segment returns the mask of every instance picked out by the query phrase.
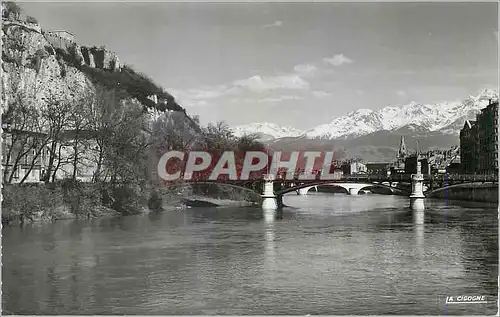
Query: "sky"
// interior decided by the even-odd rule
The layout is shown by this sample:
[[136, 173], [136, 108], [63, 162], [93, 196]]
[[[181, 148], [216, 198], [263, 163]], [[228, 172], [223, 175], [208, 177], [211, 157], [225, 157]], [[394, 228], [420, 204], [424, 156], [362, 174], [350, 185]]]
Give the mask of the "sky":
[[478, 93], [483, 88], [498, 88], [498, 3], [218, 3], [170, 3], [120, 2], [61, 3], [19, 2], [25, 13], [36, 17], [45, 30], [64, 29], [75, 34], [76, 40], [81, 45], [103, 45], [118, 54], [122, 62], [147, 75], [173, 95], [189, 114], [199, 115], [202, 123], [225, 121], [232, 126], [256, 122], [268, 122], [300, 129], [309, 129], [361, 108], [380, 109], [386, 106], [400, 106], [412, 101], [424, 103], [459, 100]]

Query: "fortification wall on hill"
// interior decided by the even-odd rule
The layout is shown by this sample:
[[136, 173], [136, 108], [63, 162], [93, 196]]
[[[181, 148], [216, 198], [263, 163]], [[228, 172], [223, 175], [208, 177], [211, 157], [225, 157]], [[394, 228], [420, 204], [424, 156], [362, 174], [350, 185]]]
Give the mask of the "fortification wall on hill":
[[57, 48], [61, 49], [65, 51], [68, 51], [70, 47], [76, 45], [76, 42], [72, 40], [65, 37], [60, 36], [59, 34], [48, 32], [44, 32], [44, 36], [47, 41], [56, 49]]
[[9, 20], [5, 20], [1, 23], [5, 26], [20, 26], [29, 29], [38, 33], [41, 33], [42, 31], [41, 27], [39, 24], [26, 22], [27, 21], [17, 21]]
[[44, 32], [44, 36], [49, 43], [56, 49], [61, 49], [69, 53], [74, 47], [76, 55], [80, 56], [81, 65], [86, 65], [90, 67], [103, 69], [107, 69], [115, 71], [119, 71], [121, 68], [120, 60], [116, 53], [103, 48], [80, 46], [75, 41], [72, 36], [62, 36], [62, 30], [57, 32]]

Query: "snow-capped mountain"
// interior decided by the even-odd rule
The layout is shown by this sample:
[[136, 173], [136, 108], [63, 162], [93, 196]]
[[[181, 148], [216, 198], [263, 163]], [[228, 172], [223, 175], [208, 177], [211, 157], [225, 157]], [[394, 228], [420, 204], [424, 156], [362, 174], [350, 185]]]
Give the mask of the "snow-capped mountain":
[[289, 127], [281, 127], [275, 124], [266, 122], [264, 123], [254, 123], [233, 127], [232, 129], [235, 135], [239, 137], [250, 134], [258, 134], [261, 140], [265, 140], [276, 139], [286, 137], [297, 137], [303, 134], [304, 131]]
[[304, 137], [312, 139], [332, 139], [357, 137], [378, 131], [385, 130], [392, 131], [407, 126], [415, 128], [424, 129], [431, 132], [436, 131], [440, 131], [446, 134], [457, 134], [463, 126], [464, 120], [474, 118], [475, 114], [488, 105], [489, 99], [498, 100], [498, 93], [489, 89], [485, 89], [476, 96], [470, 96], [466, 99], [462, 101], [446, 102], [442, 102], [434, 104], [423, 104], [412, 102], [401, 107], [386, 107], [377, 111], [366, 109], [361, 109], [351, 112], [344, 116], [335, 119], [330, 123], [321, 125], [305, 132]]
[[320, 125], [304, 132], [290, 127], [280, 127], [272, 123], [254, 123], [233, 128], [236, 135], [257, 133], [262, 136], [261, 140], [268, 140], [289, 137], [300, 137], [306, 139], [321, 139], [325, 140], [342, 139], [351, 139], [379, 131], [394, 131], [404, 128], [420, 134], [428, 132], [437, 132], [447, 135], [458, 135], [466, 119], [474, 119], [476, 114], [488, 105], [489, 100], [498, 100], [498, 93], [490, 89], [485, 89], [475, 96], [471, 96], [461, 101], [448, 101], [432, 104], [423, 104], [414, 102], [401, 106], [389, 106], [376, 111], [368, 109], [360, 109], [353, 111], [326, 124]]

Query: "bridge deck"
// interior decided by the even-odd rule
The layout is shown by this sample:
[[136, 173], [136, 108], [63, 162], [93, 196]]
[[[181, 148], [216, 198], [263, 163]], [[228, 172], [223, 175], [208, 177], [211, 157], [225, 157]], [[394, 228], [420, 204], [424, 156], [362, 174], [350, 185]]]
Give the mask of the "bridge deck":
[[[332, 179], [322, 179], [318, 176], [313, 179], [297, 179], [299, 178], [291, 179], [277, 178], [272, 181], [276, 183], [314, 183], [323, 182], [327, 183], [336, 182], [371, 182], [369, 183], [378, 182], [411, 182], [411, 174], [398, 174], [389, 176], [379, 175], [355, 175], [343, 176]], [[442, 182], [453, 183], [476, 182], [498, 182], [498, 175], [459, 175], [455, 174], [437, 175], [429, 175], [423, 174], [424, 182], [434, 182], [438, 183]], [[236, 184], [245, 184], [249, 183], [262, 182], [263, 178], [254, 178], [256, 179], [242, 180], [219, 179], [217, 180], [198, 180], [198, 182], [206, 183], [210, 182], [217, 183], [224, 183], [224, 182]], [[195, 183], [196, 181], [190, 181]]]

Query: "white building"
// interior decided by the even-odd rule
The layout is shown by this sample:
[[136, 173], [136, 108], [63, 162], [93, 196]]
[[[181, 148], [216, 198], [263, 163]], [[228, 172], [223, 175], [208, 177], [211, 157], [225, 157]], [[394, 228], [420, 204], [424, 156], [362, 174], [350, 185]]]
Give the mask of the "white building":
[[350, 164], [350, 170], [351, 174], [355, 175], [356, 174], [363, 174], [367, 173], [367, 169], [366, 165], [360, 162], [354, 162]]
[[[4, 131], [2, 135], [2, 176], [7, 176], [3, 183], [38, 183], [43, 182], [48, 169], [51, 149], [49, 145], [46, 145], [42, 148], [33, 146], [34, 142], [39, 141], [45, 138], [42, 134], [32, 134], [23, 142], [15, 142], [20, 145], [24, 143], [24, 148], [12, 148], [12, 142], [16, 135]], [[72, 146], [68, 143], [60, 146], [56, 145], [57, 151], [51, 174], [57, 165], [56, 179], [72, 178], [74, 168], [72, 161], [74, 150]], [[93, 159], [94, 152], [89, 148], [79, 148], [80, 153], [76, 170], [76, 179], [82, 181], [87, 182], [91, 181], [96, 169], [95, 159]], [[52, 175], [49, 179], [52, 180]]]

